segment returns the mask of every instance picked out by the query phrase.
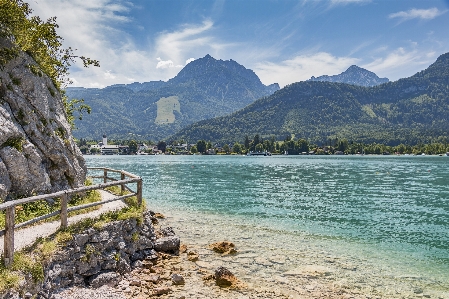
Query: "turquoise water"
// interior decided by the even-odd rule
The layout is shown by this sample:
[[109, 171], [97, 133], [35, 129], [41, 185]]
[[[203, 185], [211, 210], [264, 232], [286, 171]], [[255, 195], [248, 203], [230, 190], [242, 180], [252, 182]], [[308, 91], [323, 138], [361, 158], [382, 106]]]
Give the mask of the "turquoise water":
[[209, 218], [204, 225], [214, 226], [221, 222], [213, 220], [225, 217], [248, 230], [260, 231], [266, 229], [284, 236], [294, 251], [304, 239], [318, 245], [324, 251], [323, 255], [344, 255], [356, 263], [367, 263], [366, 271], [389, 268], [389, 276], [403, 274], [418, 276], [426, 281], [425, 285], [449, 292], [449, 182], [448, 173], [449, 157], [345, 156], [334, 157], [302, 156], [246, 157], [242, 156], [85, 156], [88, 166], [104, 166], [128, 171], [140, 175], [144, 181], [144, 195], [150, 208], [160, 211], [175, 211], [181, 215]]

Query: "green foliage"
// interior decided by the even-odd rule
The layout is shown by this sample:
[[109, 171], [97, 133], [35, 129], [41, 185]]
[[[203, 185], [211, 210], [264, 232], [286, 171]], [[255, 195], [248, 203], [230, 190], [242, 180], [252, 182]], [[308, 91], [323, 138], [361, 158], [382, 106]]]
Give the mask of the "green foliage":
[[137, 142], [135, 140], [131, 140], [129, 144], [129, 150], [131, 154], [133, 154], [137, 153], [138, 147]]
[[58, 127], [54, 132], [56, 136], [61, 137], [59, 138], [64, 139], [66, 134], [66, 132], [64, 128], [60, 127]]
[[134, 232], [132, 235], [132, 238], [131, 238], [133, 242], [137, 242], [139, 239], [139, 234], [138, 232]]
[[[50, 77], [55, 85], [58, 89], [62, 86], [70, 82], [68, 78], [68, 67], [73, 63], [75, 58], [80, 58], [85, 66], [92, 65], [99, 66], [98, 61], [81, 56], [74, 56], [72, 48], [62, 49], [62, 43], [63, 39], [55, 32], [58, 27], [55, 16], [44, 21], [37, 16], [31, 16], [32, 11], [28, 4], [20, 0], [2, 0], [0, 3], [0, 37], [7, 38], [14, 44], [14, 48], [10, 52], [9, 58], [14, 57], [14, 52], [16, 53], [20, 50], [29, 54], [37, 63], [42, 71]], [[8, 58], [3, 58], [6, 62]]]
[[[15, 211], [15, 223], [18, 224], [35, 218], [44, 215], [60, 210], [60, 199], [56, 198], [56, 199], [48, 201], [44, 200], [28, 203], [22, 205], [16, 206]], [[90, 203], [97, 202], [101, 200], [101, 196], [99, 192], [95, 190], [86, 192], [83, 196], [79, 195], [75, 195], [71, 197], [68, 203], [69, 207], [73, 206], [77, 206]], [[99, 206], [86, 209], [74, 211], [69, 213], [69, 216], [85, 213], [99, 208]], [[4, 210], [0, 214], [0, 229], [3, 229], [5, 227], [5, 223]], [[56, 220], [60, 216], [55, 216], [42, 221], [52, 221]], [[93, 183], [89, 180], [86, 180], [85, 185], [90, 185]]]
[[240, 154], [242, 151], [242, 145], [237, 142], [235, 143], [234, 143], [232, 152], [233, 151], [235, 153]]
[[23, 145], [25, 141], [22, 137], [10, 137], [0, 146], [3, 147], [7, 147], [7, 146], [15, 148], [17, 151], [22, 152], [23, 150]]
[[[44, 21], [37, 16], [31, 16], [32, 11], [29, 5], [22, 0], [0, 0], [0, 38], [5, 38], [11, 42], [12, 47], [0, 48], [0, 68], [4, 67], [8, 61], [17, 57], [20, 51], [25, 52], [32, 57], [37, 64], [28, 66], [33, 74], [40, 76], [44, 73], [51, 79], [57, 90], [61, 90], [71, 83], [68, 70], [71, 65], [76, 59], [80, 59], [85, 67], [92, 65], [99, 66], [99, 62], [83, 56], [74, 55], [72, 48], [64, 49], [62, 46], [63, 39], [55, 32], [58, 27], [55, 16]], [[90, 107], [84, 104], [82, 100], [68, 100], [66, 96], [62, 98], [66, 109], [69, 123], [74, 127], [75, 113], [81, 119], [84, 112], [90, 113]], [[13, 85], [20, 85], [20, 78], [14, 78], [11, 73], [10, 75]], [[52, 96], [57, 95], [52, 87], [47, 87]], [[12, 86], [8, 85], [8, 89], [13, 90]]]
[[90, 106], [85, 104], [83, 99], [74, 99], [68, 100], [67, 96], [63, 95], [63, 101], [64, 105], [67, 115], [67, 119], [72, 128], [75, 128], [75, 119], [82, 120], [83, 118], [83, 114], [85, 113], [90, 114], [92, 110]]
[[[449, 137], [449, 52], [439, 57], [437, 61], [425, 70], [411, 77], [369, 88], [339, 83], [319, 82], [301, 82], [288, 85], [271, 96], [260, 99], [241, 110], [230, 115], [203, 121], [190, 125], [171, 137], [175, 139], [198, 140], [213, 140], [220, 143], [244, 142], [246, 148], [253, 151], [260, 140], [274, 136], [275, 140], [282, 140], [288, 135], [302, 138], [316, 144], [325, 145], [329, 139], [342, 139], [366, 143], [380, 143], [388, 145], [431, 143], [439, 139]], [[250, 144], [247, 136], [253, 136], [257, 134], [261, 135]], [[294, 150], [293, 145], [285, 145]], [[343, 149], [346, 145], [340, 145]]]
[[204, 140], [200, 140], [199, 142], [198, 140], [196, 147], [198, 152], [201, 153], [205, 153], [207, 149], [207, 146], [205, 141]]
[[14, 85], [18, 85], [17, 86], [21, 84], [21, 82], [20, 78], [17, 78], [12, 75], [12, 73], [9, 73], [9, 78], [10, 76], [11, 81]]
[[4, 48], [0, 48], [0, 69], [3, 70], [5, 65], [11, 60], [17, 57], [18, 55], [18, 51], [14, 49]]
[[[184, 127], [198, 121], [232, 113], [244, 107], [258, 99], [274, 92], [276, 88], [264, 86], [254, 73], [233, 61], [222, 61], [206, 58], [196, 60], [194, 64], [189, 64], [174, 78], [166, 82], [159, 81], [108, 86], [102, 89], [92, 88], [67, 88], [66, 92], [69, 98], [83, 98], [88, 105], [93, 108], [92, 117], [76, 123], [78, 129], [75, 133], [78, 138], [88, 138], [95, 139], [107, 132], [109, 137], [128, 139], [137, 138], [129, 135], [129, 132], [143, 136], [142, 139], [165, 140]], [[171, 117], [165, 117], [165, 123], [155, 120], [158, 116], [158, 103], [161, 98], [177, 97], [176, 105], [169, 107], [169, 114], [173, 114], [175, 118], [174, 123], [166, 123], [166, 119]], [[206, 136], [204, 140], [210, 140]]]

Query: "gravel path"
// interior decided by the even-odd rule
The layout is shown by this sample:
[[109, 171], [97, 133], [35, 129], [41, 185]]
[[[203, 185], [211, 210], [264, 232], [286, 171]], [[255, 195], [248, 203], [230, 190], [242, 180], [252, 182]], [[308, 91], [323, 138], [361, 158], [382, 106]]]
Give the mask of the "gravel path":
[[[39, 237], [46, 237], [52, 234], [57, 231], [60, 226], [60, 221], [55, 221], [53, 222], [47, 222], [37, 225], [31, 226], [21, 229], [15, 231], [14, 247], [16, 251], [21, 249], [27, 246], [32, 244]], [[115, 201], [103, 205], [97, 210], [84, 214], [77, 215], [73, 216], [68, 219], [68, 223], [69, 225], [86, 218], [94, 218], [105, 212], [122, 208], [126, 206], [125, 202], [119, 201]], [[114, 197], [114, 195], [108, 192], [99, 189], [103, 201]], [[4, 244], [3, 235], [0, 239], [0, 253], [3, 253]]]

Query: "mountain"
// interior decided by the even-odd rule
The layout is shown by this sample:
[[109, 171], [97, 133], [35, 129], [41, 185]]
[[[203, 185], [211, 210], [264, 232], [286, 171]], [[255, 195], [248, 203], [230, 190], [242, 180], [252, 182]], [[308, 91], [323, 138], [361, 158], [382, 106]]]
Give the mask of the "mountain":
[[177, 76], [167, 81], [154, 81], [142, 83], [118, 84], [101, 89], [91, 88], [67, 88], [66, 93], [69, 98], [83, 99], [92, 109], [92, 114], [84, 117], [82, 121], [76, 121], [77, 128], [74, 132], [75, 137], [96, 139], [105, 134], [112, 138], [130, 138], [134, 134], [143, 139], [162, 140], [188, 125], [198, 121], [225, 115], [239, 110], [260, 98], [271, 94], [279, 89], [279, 84], [265, 86], [254, 72], [232, 60], [226, 61], [213, 59], [210, 55], [191, 62], [182, 69]]
[[440, 56], [429, 68], [407, 78], [373, 87], [365, 87], [340, 83], [308, 81], [291, 84], [267, 97], [262, 98], [241, 110], [230, 115], [200, 122], [193, 124], [174, 135], [171, 139], [206, 140], [226, 142], [243, 142], [246, 135], [252, 137], [258, 134], [264, 137], [274, 136], [277, 140], [282, 140], [287, 136], [294, 135], [298, 138], [305, 138], [321, 144], [332, 138], [345, 138], [349, 140], [363, 142], [381, 142], [387, 144], [413, 144], [438, 138], [446, 140], [449, 133], [449, 53]]
[[363, 86], [367, 87], [374, 86], [389, 82], [389, 78], [380, 78], [374, 73], [365, 69], [359, 67], [355, 65], [351, 65], [347, 70], [340, 74], [331, 76], [325, 75], [317, 77], [312, 77], [308, 81], [334, 82], [339, 83], [345, 83], [354, 85]]

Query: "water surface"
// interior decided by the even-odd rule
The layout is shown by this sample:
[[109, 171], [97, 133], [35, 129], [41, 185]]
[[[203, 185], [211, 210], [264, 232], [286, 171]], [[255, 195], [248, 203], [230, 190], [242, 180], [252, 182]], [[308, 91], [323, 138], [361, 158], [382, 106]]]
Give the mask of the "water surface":
[[[105, 166], [117, 169], [123, 169], [141, 176], [144, 181], [143, 195], [151, 209], [172, 214], [186, 222], [186, 226], [202, 225], [204, 233], [219, 234], [234, 233], [250, 244], [267, 244], [267, 248], [281, 248], [294, 255], [298, 254], [298, 264], [303, 256], [319, 261], [331, 256], [341, 258], [347, 263], [358, 264], [358, 275], [371, 275], [385, 279], [382, 284], [394, 284], [389, 279], [399, 288], [397, 277], [407, 277], [407, 282], [402, 286], [405, 290], [415, 285], [443, 295], [449, 294], [449, 188], [448, 169], [449, 157], [345, 156], [283, 156], [261, 157], [231, 156], [85, 156], [88, 166]], [[279, 271], [288, 270], [289, 265], [284, 265]], [[198, 237], [198, 232], [191, 234]]]

